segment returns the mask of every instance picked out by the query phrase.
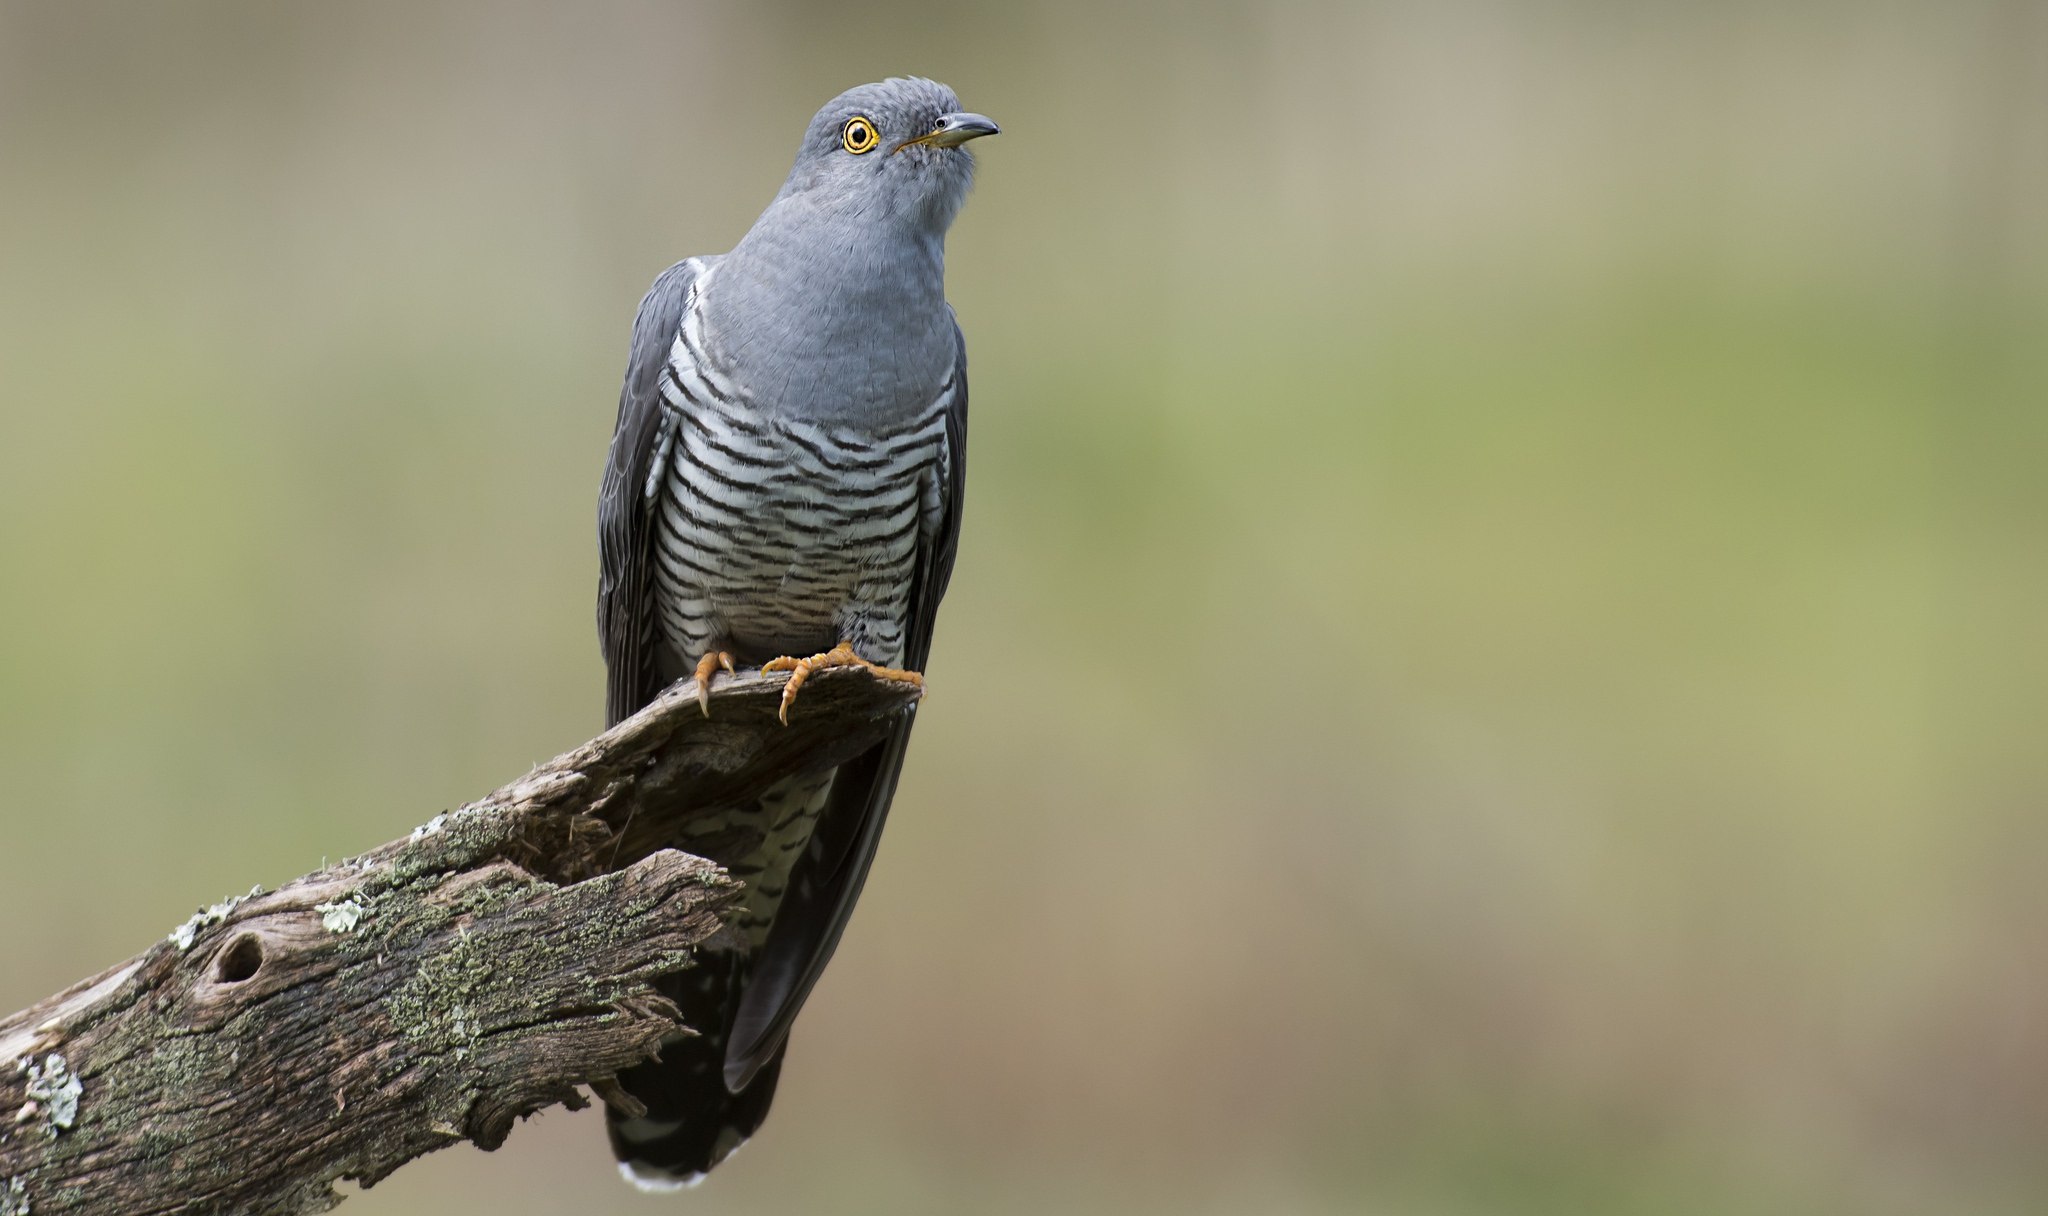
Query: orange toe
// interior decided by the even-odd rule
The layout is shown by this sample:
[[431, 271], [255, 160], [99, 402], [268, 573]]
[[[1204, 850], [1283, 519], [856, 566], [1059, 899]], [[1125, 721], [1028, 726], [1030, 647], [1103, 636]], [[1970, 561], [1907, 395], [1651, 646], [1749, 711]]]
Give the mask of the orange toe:
[[789, 712], [801, 688], [814, 672], [837, 667], [862, 667], [883, 678], [912, 683], [922, 688], [924, 681], [922, 675], [914, 671], [885, 667], [871, 662], [854, 653], [851, 641], [842, 641], [830, 651], [803, 658], [784, 656], [772, 659], [761, 667], [764, 673], [787, 671], [791, 673], [783, 691], [778, 717], [787, 726]]
[[697, 696], [701, 712], [708, 718], [711, 686], [716, 674], [721, 668], [726, 674], [734, 674], [735, 670], [730, 652], [712, 651], [702, 656], [696, 666], [694, 678], [697, 684]]

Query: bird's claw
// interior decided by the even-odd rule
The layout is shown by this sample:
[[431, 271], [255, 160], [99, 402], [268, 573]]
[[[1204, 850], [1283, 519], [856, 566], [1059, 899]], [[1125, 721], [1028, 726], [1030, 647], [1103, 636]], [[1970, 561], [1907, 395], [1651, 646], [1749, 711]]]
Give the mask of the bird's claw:
[[855, 653], [851, 641], [842, 641], [830, 651], [803, 658], [784, 656], [772, 659], [761, 667], [763, 674], [787, 670], [791, 675], [783, 690], [778, 716], [784, 725], [788, 725], [788, 713], [802, 686], [815, 671], [839, 667], [861, 667], [882, 678], [914, 684], [921, 689], [924, 685], [924, 677], [918, 672], [881, 666], [862, 658]]
[[736, 674], [731, 654], [723, 651], [712, 651], [702, 656], [697, 664], [694, 677], [697, 685], [697, 697], [702, 714], [708, 718], [710, 711], [710, 690], [716, 672], [722, 669], [727, 675]]

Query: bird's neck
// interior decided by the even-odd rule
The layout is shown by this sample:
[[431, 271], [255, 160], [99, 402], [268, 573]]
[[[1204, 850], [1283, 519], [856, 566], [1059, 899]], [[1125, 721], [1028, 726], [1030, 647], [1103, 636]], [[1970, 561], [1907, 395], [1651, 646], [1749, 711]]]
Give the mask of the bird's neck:
[[779, 198], [727, 258], [744, 274], [760, 281], [763, 288], [826, 305], [843, 302], [852, 314], [888, 314], [944, 309], [944, 233], [899, 218], [881, 219], [851, 206], [820, 204], [800, 196]]
[[949, 370], [955, 350], [951, 318], [945, 302], [943, 232], [922, 231], [808, 205], [802, 199], [781, 198], [719, 265], [706, 296], [707, 319], [739, 379], [775, 404], [832, 415], [882, 417], [923, 408]]

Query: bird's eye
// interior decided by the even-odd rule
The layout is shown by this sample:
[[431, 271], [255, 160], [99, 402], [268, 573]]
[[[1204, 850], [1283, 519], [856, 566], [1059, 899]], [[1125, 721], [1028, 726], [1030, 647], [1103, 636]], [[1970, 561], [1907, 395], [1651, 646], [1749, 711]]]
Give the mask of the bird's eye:
[[930, 126], [931, 133], [935, 134], [944, 131], [947, 125], [944, 115], [934, 118]]
[[841, 137], [842, 145], [847, 152], [857, 155], [871, 151], [879, 144], [879, 135], [873, 123], [867, 117], [855, 115], [844, 124]]

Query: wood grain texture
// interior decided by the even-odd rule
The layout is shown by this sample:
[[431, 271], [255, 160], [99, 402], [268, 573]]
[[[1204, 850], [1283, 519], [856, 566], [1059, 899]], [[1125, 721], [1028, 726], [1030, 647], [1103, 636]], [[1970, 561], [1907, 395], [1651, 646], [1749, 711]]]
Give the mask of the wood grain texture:
[[[689, 965], [694, 948], [718, 932], [741, 887], [710, 862], [662, 847], [684, 820], [754, 796], [777, 780], [844, 761], [880, 739], [918, 690], [855, 669], [822, 673], [806, 685], [786, 728], [775, 718], [783, 676], [720, 678], [706, 719], [686, 681], [610, 731], [401, 839], [283, 885], [209, 907], [140, 956], [0, 1021], [0, 1216], [153, 1216], [171, 1213], [267, 1216], [326, 1211], [340, 1201], [336, 1180], [373, 1184], [414, 1157], [463, 1140], [496, 1149], [516, 1119], [555, 1103], [582, 1106], [581, 1086], [618, 1101], [615, 1074], [654, 1053], [662, 1037], [685, 1029], [650, 982]], [[609, 1170], [600, 1145], [593, 1144], [592, 1171]]]

